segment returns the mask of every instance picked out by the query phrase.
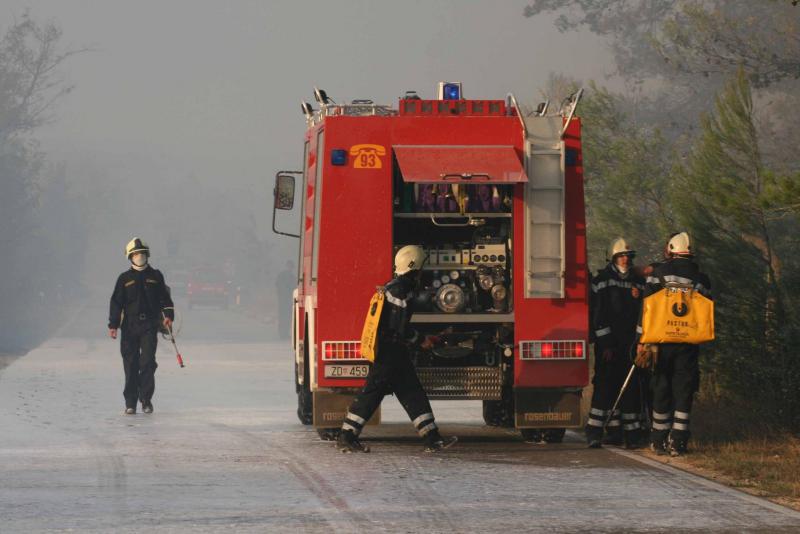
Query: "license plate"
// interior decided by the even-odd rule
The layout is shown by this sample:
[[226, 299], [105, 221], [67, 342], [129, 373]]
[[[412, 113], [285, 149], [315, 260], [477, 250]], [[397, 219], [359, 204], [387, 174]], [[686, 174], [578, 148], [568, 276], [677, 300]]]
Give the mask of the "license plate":
[[325, 365], [324, 376], [326, 378], [362, 378], [366, 377], [369, 371], [369, 365], [363, 364], [357, 365]]

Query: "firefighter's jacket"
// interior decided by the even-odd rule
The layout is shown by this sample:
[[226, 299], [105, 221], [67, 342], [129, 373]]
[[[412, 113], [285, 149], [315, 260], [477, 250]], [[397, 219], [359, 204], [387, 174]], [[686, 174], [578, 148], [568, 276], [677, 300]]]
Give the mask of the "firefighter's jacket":
[[619, 271], [615, 264], [609, 263], [604, 269], [600, 270], [592, 282], [591, 288], [592, 332], [596, 345], [602, 350], [609, 348], [626, 350], [636, 340], [636, 329], [640, 313], [642, 292], [644, 288], [644, 279], [634, 274], [633, 269], [629, 269], [625, 275]]
[[396, 343], [409, 345], [417, 342], [419, 337], [417, 332], [409, 325], [413, 312], [414, 289], [416, 284], [411, 274], [394, 278], [384, 286], [384, 303], [378, 327], [377, 337], [380, 342]]
[[[707, 275], [701, 272], [697, 264], [689, 258], [678, 256], [667, 260], [662, 263], [653, 264], [653, 271], [646, 280], [643, 298], [651, 295], [663, 288], [662, 283], [670, 283], [691, 284], [694, 290], [710, 299], [712, 298], [710, 280]], [[638, 334], [642, 334], [641, 313], [636, 330]]]
[[144, 331], [159, 325], [163, 319], [162, 313], [170, 319], [174, 319], [174, 305], [171, 298], [162, 273], [148, 265], [144, 270], [138, 271], [132, 268], [124, 272], [118, 277], [110, 302], [109, 322], [107, 327], [116, 329], [120, 327]]

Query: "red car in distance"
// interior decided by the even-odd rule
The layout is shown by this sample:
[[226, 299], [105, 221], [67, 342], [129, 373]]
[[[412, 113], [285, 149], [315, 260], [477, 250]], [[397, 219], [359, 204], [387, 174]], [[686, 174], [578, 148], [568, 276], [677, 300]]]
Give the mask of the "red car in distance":
[[195, 270], [190, 276], [186, 288], [186, 292], [188, 300], [188, 308], [191, 309], [196, 305], [209, 305], [227, 309], [229, 304], [229, 283], [221, 270], [208, 268]]

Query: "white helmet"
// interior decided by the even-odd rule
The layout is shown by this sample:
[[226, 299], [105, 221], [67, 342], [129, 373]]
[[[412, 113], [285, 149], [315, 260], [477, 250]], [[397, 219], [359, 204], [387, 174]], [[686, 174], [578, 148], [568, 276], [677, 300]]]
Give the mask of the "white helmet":
[[609, 261], [614, 259], [618, 255], [634, 255], [635, 251], [629, 247], [627, 243], [624, 238], [618, 237], [612, 241], [608, 251], [608, 257]]
[[693, 255], [693, 250], [688, 232], [681, 232], [672, 236], [669, 240], [667, 247], [668, 254], [689, 256]]
[[138, 237], [134, 237], [126, 246], [126, 249], [125, 253], [127, 258], [130, 259], [133, 254], [141, 252], [149, 256], [150, 252], [149, 246], [142, 240]]
[[398, 250], [395, 256], [394, 265], [395, 274], [402, 275], [414, 270], [420, 270], [425, 260], [425, 253], [421, 247], [414, 245], [407, 245]]

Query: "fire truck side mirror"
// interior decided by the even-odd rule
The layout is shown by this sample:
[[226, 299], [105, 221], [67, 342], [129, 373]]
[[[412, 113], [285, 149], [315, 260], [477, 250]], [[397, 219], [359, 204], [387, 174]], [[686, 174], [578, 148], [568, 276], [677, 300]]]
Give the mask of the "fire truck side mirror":
[[275, 193], [275, 208], [282, 210], [291, 210], [294, 204], [295, 188], [295, 177], [287, 174], [279, 174], [276, 176]]

